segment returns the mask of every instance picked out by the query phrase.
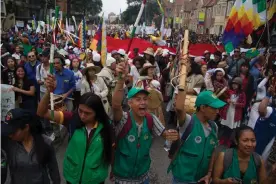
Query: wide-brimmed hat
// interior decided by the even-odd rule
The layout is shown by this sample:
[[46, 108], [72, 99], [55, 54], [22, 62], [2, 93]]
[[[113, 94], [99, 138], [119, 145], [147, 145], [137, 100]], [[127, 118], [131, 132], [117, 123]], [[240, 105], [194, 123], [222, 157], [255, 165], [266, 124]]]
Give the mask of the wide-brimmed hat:
[[154, 49], [149, 47], [150, 48], [147, 48], [144, 52], [144, 53], [149, 55], [154, 56]]
[[156, 66], [152, 65], [152, 64], [148, 62], [144, 64], [142, 70], [141, 68], [140, 74], [144, 72], [146, 70], [150, 68], [156, 68]]
[[101, 70], [101, 68], [97, 66], [96, 66], [92, 63], [88, 63], [86, 67], [83, 69], [83, 73], [85, 73], [90, 69], [96, 70], [95, 71], [96, 74], [100, 72]]
[[232, 81], [232, 83], [236, 83], [237, 84], [242, 85], [242, 78], [240, 77], [235, 77]]

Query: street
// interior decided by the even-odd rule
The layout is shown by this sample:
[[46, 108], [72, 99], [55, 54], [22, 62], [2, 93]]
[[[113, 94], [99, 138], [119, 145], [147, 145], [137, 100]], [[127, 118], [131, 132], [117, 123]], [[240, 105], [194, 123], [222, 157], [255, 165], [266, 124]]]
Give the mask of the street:
[[[164, 139], [161, 137], [158, 137], [154, 138], [151, 151], [151, 155], [152, 161], [150, 173], [150, 183], [153, 184], [164, 184], [171, 183], [171, 174], [167, 174], [167, 168], [169, 164], [169, 160], [167, 156], [167, 152], [163, 149]], [[66, 137], [63, 142], [59, 147], [56, 154], [57, 156], [58, 163], [62, 181], [61, 184], [66, 184], [65, 180], [64, 179], [62, 170], [63, 162], [64, 155], [66, 150], [67, 144], [68, 142]], [[107, 184], [111, 184], [110, 180], [108, 179], [107, 178], [106, 183]]]

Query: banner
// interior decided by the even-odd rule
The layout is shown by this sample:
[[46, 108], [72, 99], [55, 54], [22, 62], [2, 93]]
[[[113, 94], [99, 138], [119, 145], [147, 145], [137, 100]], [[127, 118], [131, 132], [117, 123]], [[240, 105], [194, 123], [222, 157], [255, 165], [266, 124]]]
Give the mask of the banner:
[[15, 93], [10, 89], [14, 86], [11, 85], [1, 84], [1, 120], [4, 120], [6, 115], [8, 111], [15, 108]]
[[205, 17], [205, 12], [199, 12], [199, 16], [198, 20], [199, 18], [198, 22], [199, 20], [199, 25], [204, 25]]

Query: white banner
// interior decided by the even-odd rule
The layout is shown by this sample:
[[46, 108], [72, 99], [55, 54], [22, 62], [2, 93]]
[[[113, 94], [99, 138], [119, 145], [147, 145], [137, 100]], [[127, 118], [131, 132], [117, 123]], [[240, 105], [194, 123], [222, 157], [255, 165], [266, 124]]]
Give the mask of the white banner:
[[4, 120], [6, 115], [8, 111], [15, 108], [15, 93], [10, 89], [14, 86], [3, 84], [1, 84], [1, 120]]
[[146, 34], [154, 34], [155, 28], [154, 27], [146, 26], [145, 29]]

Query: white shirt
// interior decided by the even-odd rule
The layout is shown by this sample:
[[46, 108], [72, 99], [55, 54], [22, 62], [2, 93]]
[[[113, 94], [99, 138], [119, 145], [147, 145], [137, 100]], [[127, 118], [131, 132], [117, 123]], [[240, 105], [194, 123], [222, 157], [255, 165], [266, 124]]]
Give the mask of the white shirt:
[[[43, 64], [39, 64], [36, 68], [36, 78], [37, 82], [39, 80], [43, 82], [45, 82], [45, 78], [47, 78], [47, 75], [50, 74], [50, 65], [47, 71], [44, 67], [44, 64], [42, 63]], [[43, 83], [43, 85], [40, 85], [40, 91], [44, 93], [46, 92], [46, 87]]]
[[81, 91], [81, 83], [83, 75], [82, 74], [80, 71], [81, 70], [76, 71], [72, 70], [73, 71], [76, 83], [76, 91]]

